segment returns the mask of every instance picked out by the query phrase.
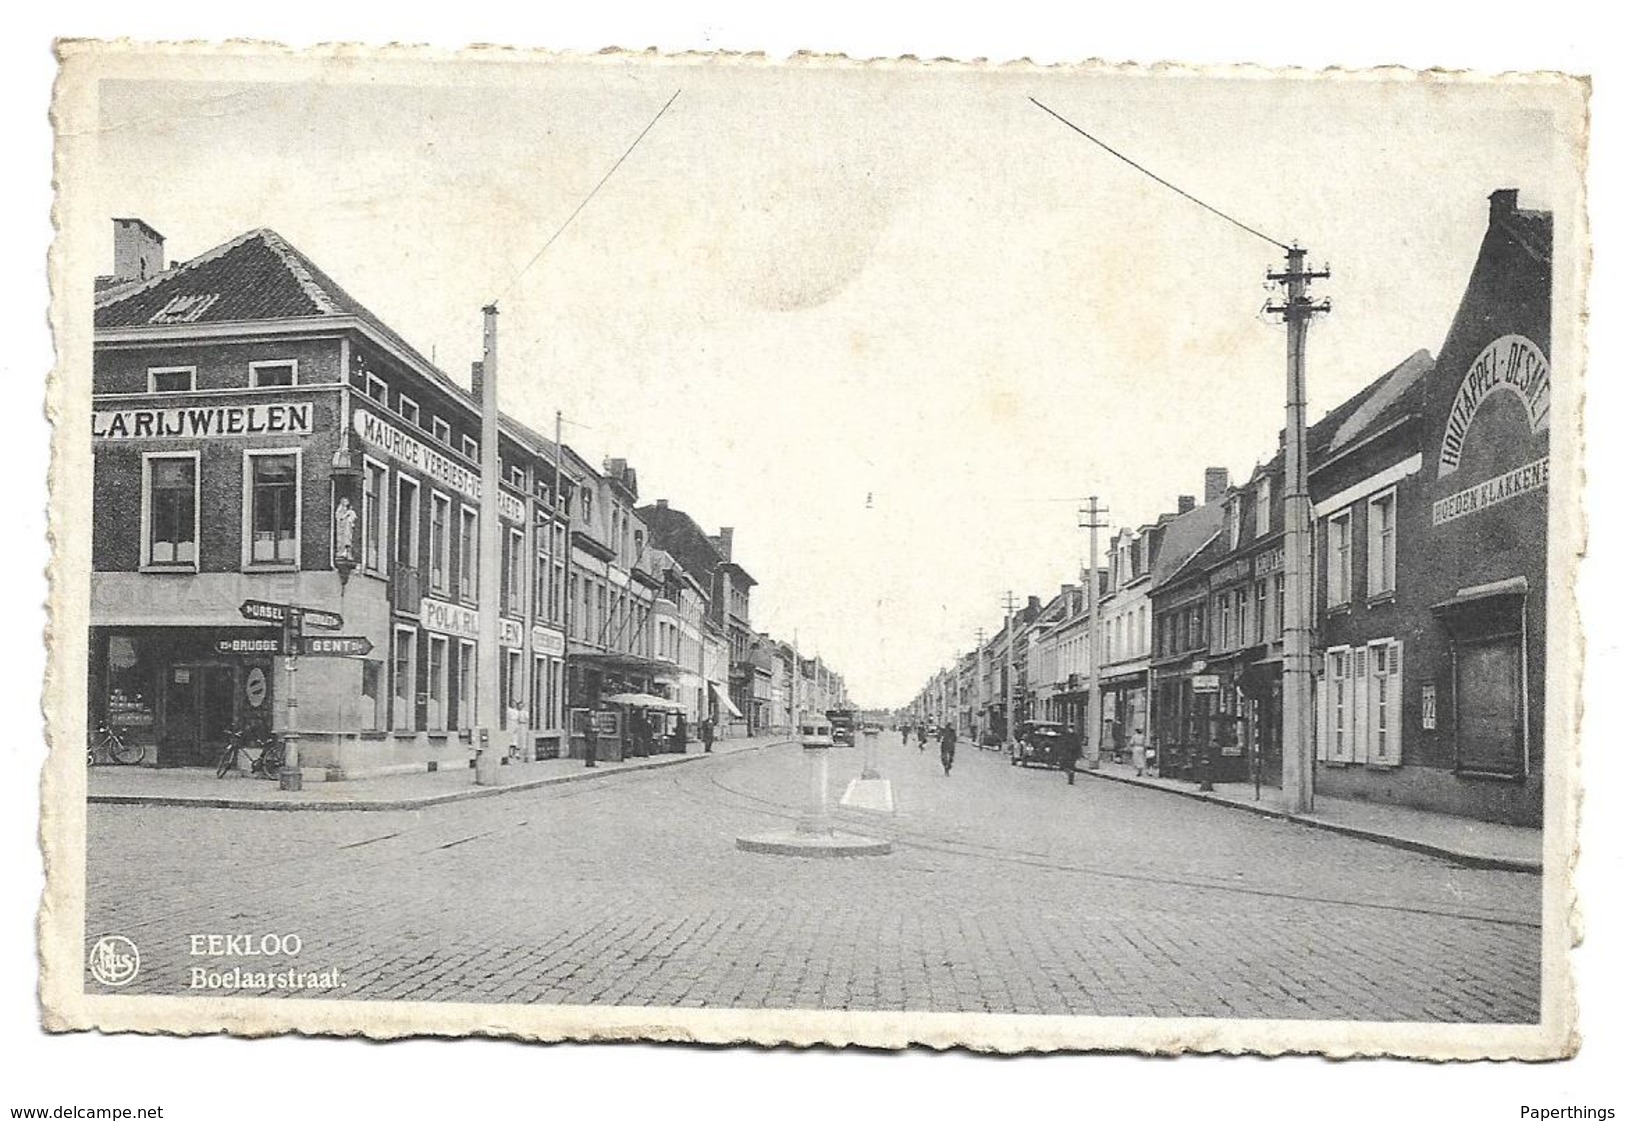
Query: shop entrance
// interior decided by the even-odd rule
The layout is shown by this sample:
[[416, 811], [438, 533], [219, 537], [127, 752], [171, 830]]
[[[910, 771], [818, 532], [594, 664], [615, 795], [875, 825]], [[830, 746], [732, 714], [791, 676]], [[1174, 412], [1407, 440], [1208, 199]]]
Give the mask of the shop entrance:
[[1522, 672], [1520, 650], [1514, 639], [1504, 638], [1461, 644], [1457, 652], [1457, 712], [1459, 768], [1464, 771], [1520, 777], [1524, 769], [1523, 749]]
[[239, 691], [239, 667], [232, 664], [210, 663], [182, 663], [172, 665], [165, 676], [163, 699], [164, 711], [162, 732], [159, 743], [159, 763], [165, 766], [212, 766], [225, 743], [227, 729], [236, 723]]

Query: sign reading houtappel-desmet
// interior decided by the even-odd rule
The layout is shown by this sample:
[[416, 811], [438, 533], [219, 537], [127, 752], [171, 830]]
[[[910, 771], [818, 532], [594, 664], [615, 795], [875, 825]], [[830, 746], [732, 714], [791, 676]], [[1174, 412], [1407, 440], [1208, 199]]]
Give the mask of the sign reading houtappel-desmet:
[[1540, 347], [1522, 335], [1511, 334], [1500, 337], [1486, 346], [1469, 368], [1456, 393], [1446, 424], [1440, 449], [1438, 473], [1441, 477], [1455, 472], [1461, 463], [1464, 441], [1480, 408], [1492, 394], [1503, 392], [1514, 395], [1522, 406], [1531, 432], [1538, 433], [1546, 430], [1550, 403], [1550, 372], [1547, 360]]
[[92, 436], [103, 441], [160, 439], [240, 437], [271, 435], [309, 435], [313, 430], [311, 403], [270, 403], [160, 408], [135, 408], [93, 411], [92, 416]]

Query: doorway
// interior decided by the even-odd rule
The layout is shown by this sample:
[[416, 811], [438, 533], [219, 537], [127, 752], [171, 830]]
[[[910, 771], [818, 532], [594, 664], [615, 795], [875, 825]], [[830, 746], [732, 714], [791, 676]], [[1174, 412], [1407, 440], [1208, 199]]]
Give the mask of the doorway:
[[161, 766], [213, 766], [225, 742], [227, 730], [237, 721], [238, 667], [232, 664], [212, 663], [183, 663], [170, 666], [164, 678], [162, 733], [158, 745], [158, 761]]

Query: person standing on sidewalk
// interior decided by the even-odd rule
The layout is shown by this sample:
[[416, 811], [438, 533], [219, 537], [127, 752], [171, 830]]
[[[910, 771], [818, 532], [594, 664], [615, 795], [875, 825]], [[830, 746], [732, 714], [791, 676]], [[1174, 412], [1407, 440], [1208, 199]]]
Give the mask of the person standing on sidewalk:
[[903, 746], [906, 746], [909, 740], [911, 729], [911, 725], [904, 723], [901, 730]]
[[688, 739], [688, 732], [685, 714], [677, 713], [675, 720], [674, 729], [675, 751], [680, 754], [686, 754]]
[[597, 766], [597, 744], [598, 737], [595, 713], [588, 711], [584, 736], [584, 752], [585, 766], [590, 769]]
[[714, 718], [707, 716], [701, 726], [701, 739], [703, 743], [705, 753], [712, 753], [715, 734]]
[[1060, 737], [1060, 766], [1066, 773], [1068, 785], [1074, 785], [1077, 766], [1081, 753], [1081, 740], [1077, 729], [1067, 727]]
[[954, 728], [951, 724], [943, 724], [940, 735], [940, 756], [945, 776], [950, 776], [955, 755], [956, 741], [956, 734]]

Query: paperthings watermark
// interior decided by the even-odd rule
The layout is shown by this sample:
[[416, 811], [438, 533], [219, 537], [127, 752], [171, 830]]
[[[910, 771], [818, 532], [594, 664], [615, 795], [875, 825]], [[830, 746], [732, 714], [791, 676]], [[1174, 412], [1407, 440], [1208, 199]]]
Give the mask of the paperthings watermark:
[[1530, 1121], [1613, 1121], [1617, 1113], [1613, 1107], [1594, 1107], [1578, 1106], [1542, 1107], [1522, 1106], [1520, 1110], [1520, 1118]]
[[305, 968], [295, 961], [303, 952], [303, 939], [296, 934], [193, 933], [188, 940], [188, 955], [194, 958], [208, 958], [212, 964], [189, 966], [186, 970], [186, 989], [211, 991], [332, 990], [347, 987], [338, 968]]
[[125, 986], [135, 979], [140, 969], [140, 955], [136, 944], [130, 939], [121, 935], [107, 935], [98, 939], [89, 952], [87, 964], [91, 976], [103, 985], [115, 988]]

